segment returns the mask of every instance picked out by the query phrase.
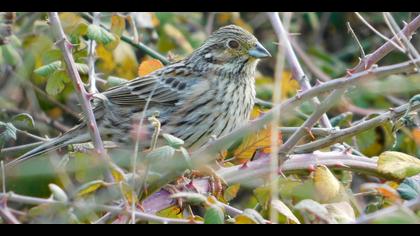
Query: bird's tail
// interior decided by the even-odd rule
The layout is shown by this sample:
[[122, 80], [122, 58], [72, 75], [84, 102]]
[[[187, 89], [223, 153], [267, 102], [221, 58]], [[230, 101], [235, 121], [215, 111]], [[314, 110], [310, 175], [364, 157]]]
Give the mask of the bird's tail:
[[7, 163], [5, 167], [12, 167], [27, 160], [39, 155], [61, 148], [71, 144], [80, 143], [89, 141], [89, 135], [81, 128], [82, 124], [73, 128], [67, 132], [57, 137], [47, 141], [39, 146], [27, 152], [13, 161]]

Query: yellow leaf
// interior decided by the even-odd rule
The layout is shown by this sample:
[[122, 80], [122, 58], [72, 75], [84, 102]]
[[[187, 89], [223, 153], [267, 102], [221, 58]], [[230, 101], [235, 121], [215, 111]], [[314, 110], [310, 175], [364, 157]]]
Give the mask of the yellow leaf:
[[314, 183], [320, 202], [328, 202], [337, 197], [340, 191], [340, 183], [336, 178], [325, 165], [320, 165], [315, 169], [314, 176]]
[[239, 215], [235, 217], [235, 224], [257, 224], [257, 222], [255, 221], [250, 217], [246, 215]]
[[180, 46], [185, 52], [189, 54], [193, 52], [194, 49], [193, 49], [191, 45], [181, 31], [172, 25], [170, 24], [165, 24], [163, 28], [165, 32], [170, 38], [176, 42], [176, 44]]
[[108, 51], [102, 44], [99, 44], [96, 49], [96, 53], [98, 58], [98, 67], [100, 71], [106, 74], [111, 74], [116, 66], [116, 62], [115, 61], [113, 58], [113, 56], [112, 52]]
[[138, 69], [138, 75], [141, 77], [145, 76], [163, 67], [163, 65], [159, 60], [155, 59], [151, 59], [149, 60], [143, 61], [140, 65]]
[[100, 180], [95, 180], [97, 181], [92, 181], [85, 184], [78, 188], [77, 192], [77, 196], [80, 197], [91, 193], [94, 192], [100, 188], [104, 186], [106, 186], [106, 184], [104, 181]]
[[420, 173], [420, 161], [418, 158], [408, 155], [404, 153], [392, 151], [387, 151], [382, 153], [379, 157], [378, 162], [378, 171], [384, 174], [388, 174], [394, 177], [399, 179], [403, 179], [407, 177], [413, 176]]
[[284, 71], [282, 75], [281, 90], [282, 98], [283, 100], [291, 97], [295, 95], [300, 88], [300, 86], [298, 82], [294, 79], [292, 77], [291, 73], [288, 71]]

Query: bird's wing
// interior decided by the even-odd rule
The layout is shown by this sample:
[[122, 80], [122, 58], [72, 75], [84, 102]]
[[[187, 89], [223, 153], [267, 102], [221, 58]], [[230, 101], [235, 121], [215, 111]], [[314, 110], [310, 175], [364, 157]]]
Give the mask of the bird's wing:
[[184, 93], [186, 88], [194, 82], [194, 78], [198, 77], [195, 72], [194, 72], [182, 63], [176, 63], [156, 71], [151, 74], [144, 77], [137, 78], [133, 80], [104, 92], [103, 95], [112, 103], [123, 106], [132, 106], [143, 107], [150, 98], [150, 103], [156, 103], [162, 105], [166, 105], [170, 106], [176, 104]]

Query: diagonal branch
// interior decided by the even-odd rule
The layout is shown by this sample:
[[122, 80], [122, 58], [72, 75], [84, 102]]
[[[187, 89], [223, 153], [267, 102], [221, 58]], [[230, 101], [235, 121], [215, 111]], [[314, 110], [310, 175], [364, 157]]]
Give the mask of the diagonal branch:
[[[90, 95], [87, 92], [76, 68], [75, 62], [71, 50], [72, 46], [68, 40], [65, 34], [61, 25], [59, 17], [57, 12], [49, 12], [49, 18], [53, 33], [57, 41], [56, 43], [62, 52], [64, 60], [65, 61], [67, 70], [75, 88], [84, 114], [86, 118], [86, 123], [97, 154], [107, 163], [111, 162], [106, 154], [96, 121], [95, 116], [93, 112], [92, 106], [89, 100]], [[106, 180], [112, 182], [113, 178], [108, 168], [106, 172]]]

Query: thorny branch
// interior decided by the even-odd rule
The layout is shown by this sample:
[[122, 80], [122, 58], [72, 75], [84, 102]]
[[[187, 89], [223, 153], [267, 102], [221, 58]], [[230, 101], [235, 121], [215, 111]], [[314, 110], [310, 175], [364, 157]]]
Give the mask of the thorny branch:
[[[72, 81], [76, 91], [84, 114], [86, 118], [86, 123], [96, 151], [99, 156], [107, 163], [109, 163], [109, 158], [106, 153], [99, 131], [93, 111], [92, 106], [89, 100], [90, 95], [87, 92], [76, 68], [74, 59], [71, 51], [72, 45], [68, 40], [65, 34], [61, 25], [59, 17], [57, 12], [50, 12], [49, 17], [50, 23], [54, 34], [57, 41], [57, 45], [63, 53], [64, 60], [66, 64], [67, 70]], [[113, 177], [108, 169], [105, 174], [108, 182], [113, 182]]]

